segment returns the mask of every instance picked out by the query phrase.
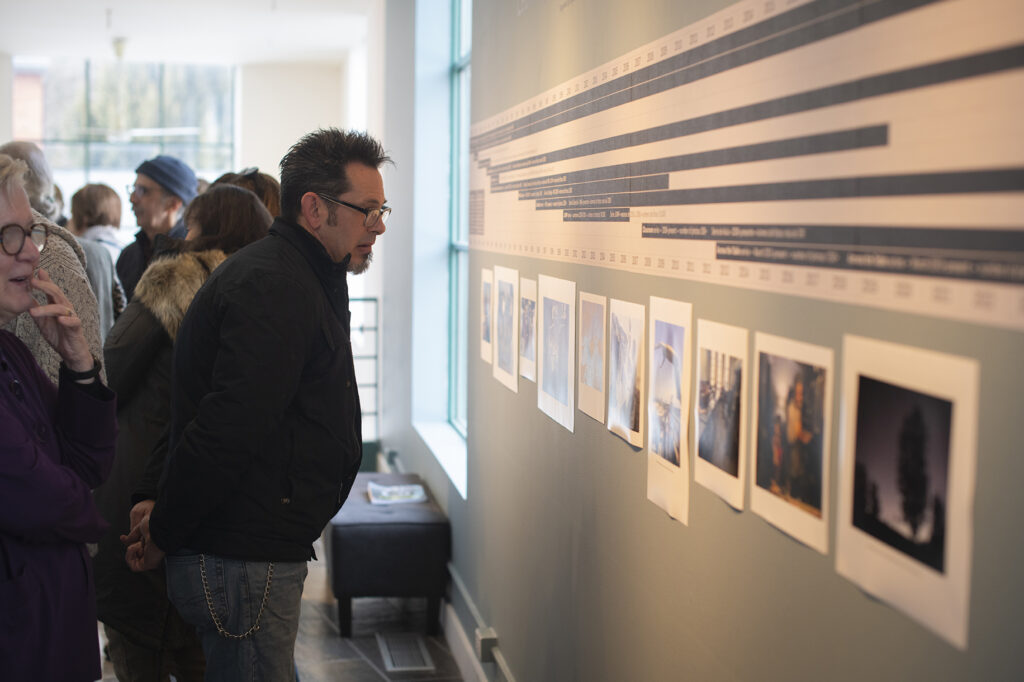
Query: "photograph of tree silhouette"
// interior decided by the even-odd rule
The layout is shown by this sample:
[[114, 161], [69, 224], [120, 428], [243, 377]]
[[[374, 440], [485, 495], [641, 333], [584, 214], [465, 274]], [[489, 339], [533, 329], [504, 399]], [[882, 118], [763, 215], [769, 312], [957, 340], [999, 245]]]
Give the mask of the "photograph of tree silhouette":
[[944, 572], [947, 489], [952, 402], [864, 376], [859, 376], [858, 388], [852, 521], [854, 526], [882, 542], [940, 572]]
[[762, 351], [759, 355], [756, 484], [816, 517], [821, 519], [824, 408], [826, 369]]

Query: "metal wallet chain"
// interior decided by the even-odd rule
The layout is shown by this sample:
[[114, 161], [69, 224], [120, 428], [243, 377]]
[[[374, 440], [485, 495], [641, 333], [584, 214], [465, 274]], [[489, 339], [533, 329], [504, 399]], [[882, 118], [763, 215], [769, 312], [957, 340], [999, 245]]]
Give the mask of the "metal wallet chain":
[[227, 632], [224, 628], [214, 608], [211, 592], [208, 583], [205, 564], [205, 555], [200, 553], [200, 567], [203, 589], [209, 612], [219, 634], [224, 637], [234, 639], [245, 639], [260, 629], [260, 620], [268, 599], [273, 572], [273, 563], [268, 563], [268, 573], [262, 602], [254, 623], [245, 633], [238, 635]]

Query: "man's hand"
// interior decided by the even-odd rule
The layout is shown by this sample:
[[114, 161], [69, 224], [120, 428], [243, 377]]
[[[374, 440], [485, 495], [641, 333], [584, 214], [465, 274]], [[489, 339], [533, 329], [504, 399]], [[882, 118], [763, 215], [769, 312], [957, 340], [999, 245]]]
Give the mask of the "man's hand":
[[134, 505], [130, 511], [130, 528], [134, 529], [140, 524], [144, 517], [148, 517], [150, 513], [155, 505], [155, 500], [148, 499], [141, 501]]
[[[149, 528], [150, 513], [146, 512], [139, 522], [133, 526], [130, 534], [120, 536], [122, 543], [127, 546], [126, 555], [126, 561], [131, 570], [137, 572], [152, 570], [158, 567], [165, 556], [165, 552], [155, 545], [151, 540]], [[145, 501], [140, 503], [141, 505], [151, 501]], [[131, 512], [135, 514], [135, 507]]]

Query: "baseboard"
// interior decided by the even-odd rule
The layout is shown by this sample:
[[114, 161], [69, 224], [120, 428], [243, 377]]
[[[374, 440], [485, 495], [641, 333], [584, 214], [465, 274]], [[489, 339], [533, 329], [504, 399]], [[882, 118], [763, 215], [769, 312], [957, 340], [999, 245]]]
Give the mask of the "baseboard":
[[446, 641], [463, 679], [469, 682], [489, 682], [486, 674], [476, 655], [474, 648], [451, 604], [445, 603], [443, 613], [443, 627]]

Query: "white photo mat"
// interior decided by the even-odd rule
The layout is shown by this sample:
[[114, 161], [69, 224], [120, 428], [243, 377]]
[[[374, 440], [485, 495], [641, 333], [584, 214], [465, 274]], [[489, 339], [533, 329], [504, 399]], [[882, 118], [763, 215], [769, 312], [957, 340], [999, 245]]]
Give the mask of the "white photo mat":
[[651, 297], [648, 336], [649, 370], [647, 476], [647, 496], [650, 501], [664, 510], [674, 519], [685, 525], [689, 522], [689, 406], [691, 390], [692, 307], [691, 303]]
[[[855, 336], [844, 336], [842, 409], [839, 454], [839, 483], [836, 540], [836, 569], [839, 574], [905, 613], [960, 649], [967, 649], [975, 487], [979, 376], [977, 360]], [[901, 456], [914, 448], [907, 446], [906, 431], [919, 431], [914, 426], [921, 426], [917, 440], [927, 481], [927, 504], [908, 540], [903, 499], [896, 500]], [[858, 463], [862, 489], [872, 491], [868, 499], [854, 494]], [[943, 492], [946, 496], [943, 516], [941, 506]]]
[[493, 347], [494, 325], [493, 321], [494, 303], [493, 297], [494, 284], [493, 271], [488, 268], [481, 268], [480, 303], [480, 347], [481, 357], [486, 363], [491, 363], [493, 358]]
[[[828, 551], [830, 436], [834, 374], [834, 353], [832, 349], [758, 332], [755, 336], [753, 391], [757, 397], [753, 402], [754, 417], [750, 437], [752, 469], [750, 479], [751, 509], [769, 522], [801, 542], [824, 554]], [[802, 388], [807, 406], [790, 408], [790, 394], [795, 395], [796, 377], [812, 372], [815, 385]], [[773, 431], [781, 430], [781, 459], [784, 469], [779, 480], [773, 479], [771, 474]], [[774, 394], [775, 413], [762, 415], [764, 397], [769, 390]], [[762, 375], [762, 356], [767, 356], [773, 364], [771, 373], [772, 385], [767, 384], [767, 375]], [[815, 485], [807, 485], [808, 473], [818, 469], [819, 482]], [[818, 496], [818, 505], [805, 502], [813, 494]], [[768, 452], [759, 452], [759, 440], [764, 440]], [[797, 429], [794, 440], [789, 440], [789, 427]], [[801, 443], [804, 434], [811, 434], [809, 443]], [[817, 415], [817, 419], [806, 419], [809, 410]], [[802, 444], [806, 448], [797, 455]], [[758, 437], [762, 428], [765, 435]]]
[[518, 393], [518, 361], [519, 287], [518, 270], [497, 266], [494, 269], [494, 289], [495, 305], [494, 324], [495, 330], [494, 343], [493, 377], [515, 393]]
[[605, 415], [605, 385], [606, 363], [607, 307], [606, 298], [585, 292], [580, 292], [579, 310], [578, 393], [578, 406], [581, 411], [603, 424]]
[[519, 353], [519, 364], [520, 376], [536, 383], [537, 322], [537, 281], [533, 279], [521, 278], [520, 283], [520, 315], [519, 326], [520, 330]]
[[748, 359], [749, 334], [747, 329], [701, 319], [697, 323], [697, 347], [696, 398], [694, 408], [694, 463], [694, 478], [696, 482], [711, 490], [736, 509], [743, 510], [747, 470], [747, 417], [751, 376]]
[[540, 275], [538, 279], [538, 298], [539, 314], [538, 337], [538, 408], [568, 430], [574, 432], [575, 315], [576, 303], [576, 284], [571, 281]]

